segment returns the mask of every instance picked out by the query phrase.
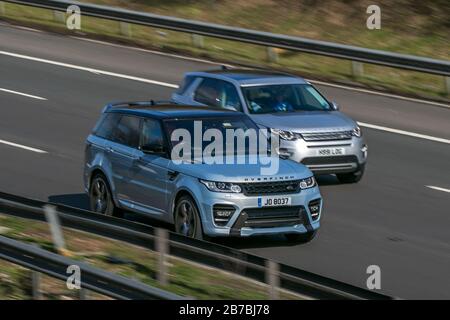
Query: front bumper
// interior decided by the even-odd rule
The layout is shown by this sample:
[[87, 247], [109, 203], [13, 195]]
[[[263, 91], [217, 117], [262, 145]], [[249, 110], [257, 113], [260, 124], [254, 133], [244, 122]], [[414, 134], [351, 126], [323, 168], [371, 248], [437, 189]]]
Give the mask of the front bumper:
[[[305, 165], [315, 174], [345, 173], [359, 171], [365, 164], [367, 160], [367, 146], [363, 138], [352, 137], [351, 139], [345, 140], [323, 141], [306, 141], [302, 139], [292, 141], [280, 140], [280, 152], [288, 157], [293, 161], [301, 163]], [[324, 148], [342, 148], [345, 152], [341, 155], [331, 156], [323, 156], [317, 151]]]
[[[289, 233], [304, 233], [316, 230], [320, 227], [320, 220], [322, 212], [323, 202], [318, 187], [315, 187], [310, 189], [302, 190], [298, 193], [285, 195], [291, 197], [291, 205], [283, 208], [290, 212], [290, 217], [278, 216], [274, 213], [281, 211], [279, 207], [270, 207], [260, 208], [258, 205], [258, 196], [247, 196], [243, 194], [221, 193], [211, 192], [204, 187], [200, 198], [199, 210], [202, 216], [203, 228], [203, 232], [209, 236], [231, 236], [244, 237], [256, 235], [284, 234]], [[225, 225], [218, 225], [214, 219], [213, 210], [215, 205], [226, 206], [234, 208], [234, 212]], [[318, 215], [311, 214], [309, 203], [319, 199], [320, 201], [320, 207]], [[298, 216], [294, 218], [291, 214], [298, 209]]]

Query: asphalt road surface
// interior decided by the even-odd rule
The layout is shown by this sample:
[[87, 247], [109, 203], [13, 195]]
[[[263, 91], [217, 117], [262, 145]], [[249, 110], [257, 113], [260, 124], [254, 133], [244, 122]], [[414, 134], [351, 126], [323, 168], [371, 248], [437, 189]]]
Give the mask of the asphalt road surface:
[[[342, 185], [332, 176], [325, 176], [319, 180], [325, 203], [322, 228], [317, 238], [310, 243], [302, 245], [290, 245], [280, 237], [226, 240], [225, 244], [265, 257], [358, 286], [366, 287], [366, 270], [369, 265], [378, 265], [381, 269], [381, 292], [403, 298], [450, 298], [450, 189], [450, 109], [421, 102], [401, 99], [327, 86], [318, 86], [326, 95], [340, 104], [342, 110], [361, 122], [410, 132], [413, 136], [392, 132], [388, 129], [379, 130], [363, 128], [369, 147], [369, 161], [365, 176], [359, 184]], [[40, 32], [29, 31], [0, 24], [0, 191], [87, 208], [87, 198], [83, 193], [82, 176], [84, 141], [97, 119], [103, 106], [108, 102], [130, 100], [167, 99], [186, 71], [214, 68], [212, 64]], [[443, 138], [441, 142], [414, 136], [416, 134]]]

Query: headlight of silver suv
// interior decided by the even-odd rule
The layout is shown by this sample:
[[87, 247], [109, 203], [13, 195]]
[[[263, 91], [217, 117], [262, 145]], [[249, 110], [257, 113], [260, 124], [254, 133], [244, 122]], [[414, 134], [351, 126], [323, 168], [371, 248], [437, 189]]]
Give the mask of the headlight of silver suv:
[[362, 132], [359, 126], [356, 126], [352, 131], [352, 135], [356, 137], [360, 137], [362, 136]]
[[217, 182], [204, 180], [200, 180], [200, 182], [206, 186], [210, 191], [217, 192], [239, 193], [242, 191], [242, 188], [237, 184], [225, 182]]
[[270, 128], [270, 132], [279, 136], [281, 139], [289, 141], [293, 141], [299, 139], [297, 138], [301, 138], [301, 135], [297, 133], [290, 131], [282, 130], [280, 129]]
[[300, 182], [300, 189], [303, 189], [301, 190], [312, 188], [316, 186], [317, 184], [315, 179], [314, 176], [311, 176], [311, 177], [304, 179], [303, 178]]

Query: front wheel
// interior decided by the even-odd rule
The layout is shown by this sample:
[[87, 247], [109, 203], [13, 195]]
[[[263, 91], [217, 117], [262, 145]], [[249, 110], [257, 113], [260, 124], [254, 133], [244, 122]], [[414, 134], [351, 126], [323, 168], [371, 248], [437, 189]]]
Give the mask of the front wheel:
[[309, 231], [311, 232], [301, 233], [297, 233], [285, 234], [285, 236], [289, 242], [304, 243], [306, 243], [310, 241], [316, 236], [317, 232], [318, 231]]
[[359, 170], [355, 172], [349, 173], [336, 174], [336, 175], [338, 179], [341, 183], [355, 183], [359, 182], [362, 178], [364, 174], [365, 166], [363, 165]]
[[196, 205], [193, 199], [189, 196], [182, 196], [177, 202], [175, 209], [175, 230], [176, 232], [185, 236], [202, 240], [203, 238], [203, 234], [200, 216]]
[[116, 210], [108, 183], [105, 177], [101, 174], [96, 174], [92, 180], [89, 193], [90, 207], [91, 211], [92, 211], [109, 216], [113, 216]]

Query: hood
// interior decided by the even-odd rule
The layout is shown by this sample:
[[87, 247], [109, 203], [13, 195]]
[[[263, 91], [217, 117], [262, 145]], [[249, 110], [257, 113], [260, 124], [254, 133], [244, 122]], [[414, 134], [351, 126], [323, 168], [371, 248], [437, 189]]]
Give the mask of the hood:
[[256, 164], [249, 164], [248, 157], [237, 157], [234, 159], [240, 159], [244, 164], [233, 163], [215, 164], [210, 164], [206, 163], [212, 158], [206, 158], [202, 161], [198, 161], [191, 163], [185, 163], [177, 164], [171, 161], [169, 166], [171, 170], [177, 171], [191, 176], [206, 180], [225, 182], [235, 182], [268, 181], [291, 180], [306, 178], [312, 176], [311, 171], [305, 166], [290, 160], [286, 160], [275, 157], [260, 157]]
[[356, 127], [356, 122], [340, 112], [336, 111], [316, 111], [312, 112], [284, 112], [268, 114], [250, 115], [253, 120], [258, 124], [266, 127], [292, 131], [300, 133], [315, 132], [344, 131], [351, 130]]

